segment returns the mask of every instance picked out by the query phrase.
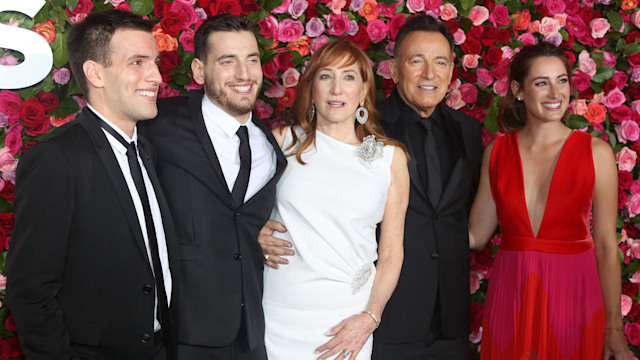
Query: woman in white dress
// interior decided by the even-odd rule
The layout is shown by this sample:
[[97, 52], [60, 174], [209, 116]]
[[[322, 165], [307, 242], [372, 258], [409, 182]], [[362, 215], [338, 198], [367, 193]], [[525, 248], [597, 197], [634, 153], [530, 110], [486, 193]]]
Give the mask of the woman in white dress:
[[[319, 49], [312, 57], [304, 75], [297, 87], [296, 98], [290, 112], [292, 125], [273, 130], [288, 159], [288, 166], [278, 184], [272, 219], [287, 226], [286, 232], [277, 232], [265, 242], [261, 239], [267, 265], [275, 266], [275, 255], [268, 255], [269, 245], [290, 245], [289, 254], [296, 252], [287, 265], [279, 268], [265, 267], [263, 303], [266, 323], [265, 343], [269, 360], [340, 359], [371, 359], [372, 333], [383, 319], [383, 310], [396, 285], [402, 265], [404, 220], [408, 203], [409, 183], [406, 152], [399, 142], [386, 138], [375, 122], [375, 86], [369, 58], [355, 45], [345, 40], [336, 40]], [[375, 240], [378, 223], [380, 227], [379, 243]]]

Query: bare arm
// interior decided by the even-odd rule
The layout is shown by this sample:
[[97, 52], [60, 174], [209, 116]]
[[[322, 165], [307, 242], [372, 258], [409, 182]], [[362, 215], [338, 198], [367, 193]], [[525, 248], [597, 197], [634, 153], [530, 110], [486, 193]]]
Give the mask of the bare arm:
[[618, 254], [616, 231], [617, 205], [617, 191], [618, 187], [617, 170], [612, 150], [609, 145], [599, 139], [594, 138], [592, 143], [594, 164], [596, 175], [593, 202], [593, 233], [599, 278], [602, 290], [606, 316], [606, 324], [603, 359], [609, 359], [611, 355], [618, 359], [630, 359], [627, 344], [622, 332], [621, 299], [621, 272]]
[[316, 349], [318, 353], [326, 352], [318, 359], [323, 360], [333, 356], [343, 349], [353, 353], [350, 358], [356, 358], [369, 336], [377, 327], [374, 317], [380, 322], [383, 311], [397, 284], [401, 269], [404, 255], [403, 250], [404, 227], [405, 217], [409, 196], [409, 176], [407, 166], [407, 159], [403, 151], [396, 147], [391, 166], [391, 182], [387, 198], [383, 219], [380, 225], [381, 229], [378, 250], [378, 259], [372, 291], [366, 310], [372, 312], [373, 316], [366, 313], [356, 314], [342, 321], [329, 332], [327, 336], [334, 336], [331, 340]]
[[484, 152], [481, 171], [479, 186], [473, 203], [469, 220], [469, 235], [470, 249], [479, 251], [483, 249], [487, 244], [494, 233], [498, 223], [496, 211], [496, 206], [491, 191], [489, 173], [489, 165], [491, 154], [495, 141], [488, 145]]

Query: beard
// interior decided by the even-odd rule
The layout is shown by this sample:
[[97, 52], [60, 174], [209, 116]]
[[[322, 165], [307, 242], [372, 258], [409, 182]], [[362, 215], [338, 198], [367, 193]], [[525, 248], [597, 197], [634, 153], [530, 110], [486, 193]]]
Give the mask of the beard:
[[210, 100], [220, 106], [220, 108], [227, 112], [237, 115], [246, 115], [254, 109], [257, 98], [257, 94], [261, 87], [261, 83], [259, 84], [254, 83], [253, 86], [257, 86], [258, 90], [253, 94], [246, 96], [242, 96], [239, 102], [229, 99], [228, 93], [230, 90], [223, 88], [207, 82], [204, 85], [206, 93]]

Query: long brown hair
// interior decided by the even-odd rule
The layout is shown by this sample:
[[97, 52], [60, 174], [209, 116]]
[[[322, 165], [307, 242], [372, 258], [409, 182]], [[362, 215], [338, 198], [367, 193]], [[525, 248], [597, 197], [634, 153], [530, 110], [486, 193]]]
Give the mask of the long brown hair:
[[296, 88], [296, 96], [289, 113], [292, 126], [300, 126], [304, 133], [304, 138], [301, 142], [295, 131], [292, 130], [293, 142], [286, 150], [296, 147], [295, 156], [299, 163], [305, 164], [301, 157], [304, 151], [315, 143], [317, 124], [317, 115], [311, 117], [312, 95], [312, 89], [314, 80], [318, 71], [328, 66], [339, 64], [346, 66], [356, 64], [365, 84], [367, 94], [363, 107], [367, 109], [369, 116], [365, 124], [361, 124], [354, 120], [354, 125], [357, 138], [361, 141], [368, 135], [373, 135], [384, 144], [397, 146], [407, 153], [402, 143], [386, 137], [381, 127], [376, 124], [377, 112], [375, 108], [375, 95], [376, 91], [373, 73], [369, 58], [357, 45], [344, 39], [339, 39], [325, 45], [315, 52]]

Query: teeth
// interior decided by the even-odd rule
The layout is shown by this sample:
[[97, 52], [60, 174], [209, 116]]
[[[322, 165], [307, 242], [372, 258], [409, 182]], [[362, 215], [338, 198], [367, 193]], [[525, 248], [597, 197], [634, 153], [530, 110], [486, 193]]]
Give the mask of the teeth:
[[139, 90], [138, 89], [137, 94], [147, 97], [156, 97], [156, 92], [154, 91], [143, 90]]
[[419, 88], [429, 90], [434, 90], [437, 88], [434, 86], [419, 86]]
[[330, 106], [341, 106], [345, 104], [342, 102], [328, 102]]
[[560, 103], [546, 103], [548, 104], [544, 104], [542, 105], [548, 108], [555, 109], [559, 107], [560, 107]]
[[246, 92], [250, 90], [251, 86], [231, 86], [232, 89], [239, 92]]

